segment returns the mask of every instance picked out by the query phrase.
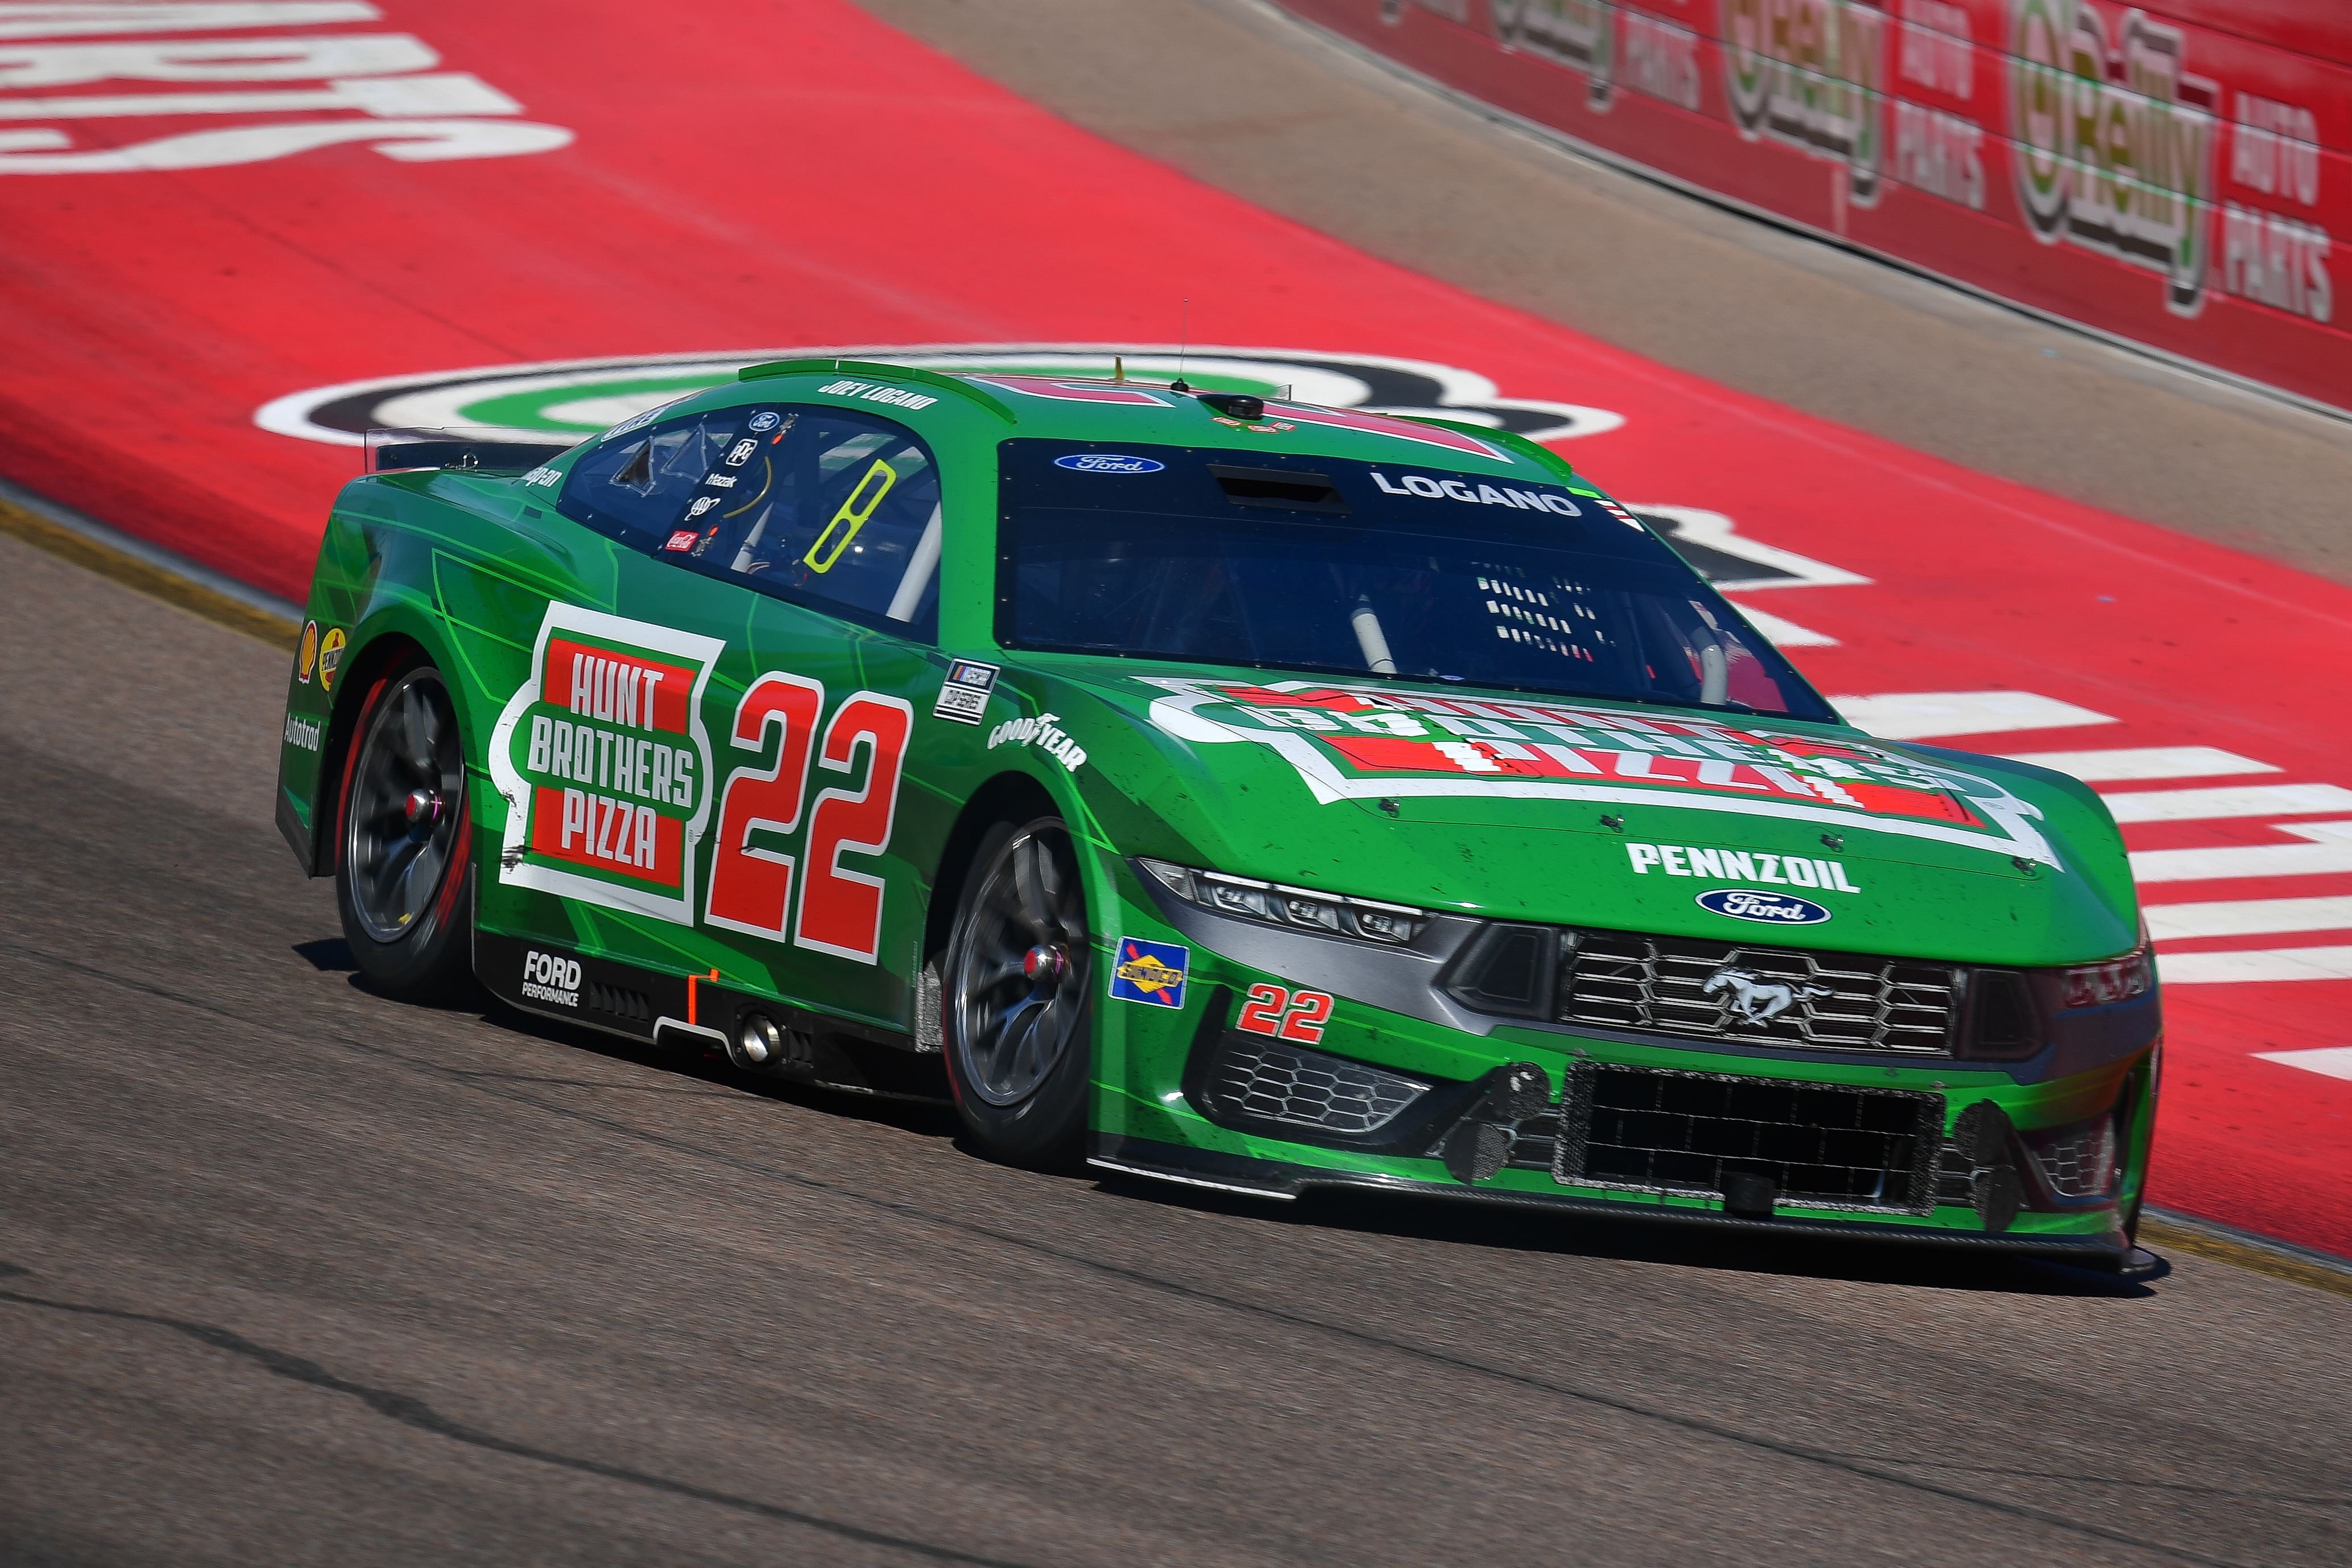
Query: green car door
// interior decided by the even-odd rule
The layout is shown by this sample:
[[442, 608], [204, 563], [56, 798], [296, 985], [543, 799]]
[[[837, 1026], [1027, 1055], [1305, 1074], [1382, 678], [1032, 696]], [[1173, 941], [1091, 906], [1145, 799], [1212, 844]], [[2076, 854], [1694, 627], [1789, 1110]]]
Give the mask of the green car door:
[[485, 929], [604, 952], [617, 960], [756, 989], [895, 1032], [913, 1030], [913, 984], [921, 968], [928, 868], [937, 863], [946, 816], [903, 805], [931, 749], [970, 742], [971, 726], [929, 721], [951, 661], [936, 647], [942, 512], [939, 465], [929, 445], [903, 425], [866, 414], [777, 401], [685, 413], [606, 436], [562, 475], [557, 510], [617, 543], [613, 613], [558, 603], [548, 606], [526, 684], [509, 702], [488, 750], [500, 792], [516, 801], [480, 913]]

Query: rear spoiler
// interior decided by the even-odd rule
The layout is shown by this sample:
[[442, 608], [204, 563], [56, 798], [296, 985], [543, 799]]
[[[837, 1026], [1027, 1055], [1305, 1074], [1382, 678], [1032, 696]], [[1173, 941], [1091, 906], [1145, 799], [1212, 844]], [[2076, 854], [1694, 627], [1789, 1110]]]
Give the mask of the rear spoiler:
[[497, 472], [527, 470], [543, 465], [580, 443], [553, 436], [537, 437], [523, 431], [487, 429], [371, 428], [364, 433], [367, 473], [425, 469]]

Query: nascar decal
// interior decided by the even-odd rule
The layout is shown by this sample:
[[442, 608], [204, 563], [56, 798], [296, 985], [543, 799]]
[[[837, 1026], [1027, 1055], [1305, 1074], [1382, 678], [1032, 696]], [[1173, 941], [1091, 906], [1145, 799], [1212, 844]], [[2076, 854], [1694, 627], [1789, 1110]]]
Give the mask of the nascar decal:
[[722, 642], [561, 603], [550, 605], [534, 645], [530, 677], [509, 700], [494, 728], [488, 749], [493, 781], [509, 806], [498, 872], [500, 881], [683, 924], [693, 924], [697, 856], [711, 805], [711, 747], [701, 720], [701, 701]]
[[2041, 813], [1992, 779], [1911, 759], [1860, 741], [1831, 741], [1717, 721], [1539, 700], [1483, 700], [1389, 686], [1292, 680], [1256, 685], [1184, 678], [1138, 678], [1167, 693], [1151, 702], [1150, 718], [1162, 731], [1190, 743], [1260, 743], [1284, 757], [1318, 802], [1429, 796], [1541, 798], [1668, 806], [1870, 828], [2061, 865], [2033, 822]]
[[[708, 387], [733, 383], [745, 365], [786, 359], [883, 360], [947, 373], [992, 377], [995, 390], [1096, 401], [1110, 391], [1131, 405], [1167, 408], [1177, 400], [1163, 384], [1180, 375], [1198, 390], [1248, 394], [1280, 405], [1314, 404], [1319, 423], [1336, 423], [1335, 411], [1377, 416], [1430, 416], [1479, 425], [1547, 442], [1606, 433], [1624, 424], [1617, 413], [1580, 405], [1501, 396], [1491, 379], [1465, 368], [1386, 356], [1256, 348], [1017, 343], [783, 347], [724, 353], [574, 360], [438, 372], [320, 387], [282, 395], [256, 412], [255, 423], [266, 430], [310, 440], [358, 447], [370, 427], [466, 427], [530, 437], [579, 440], [640, 428], [659, 411]], [[1466, 438], [1423, 426], [1407, 426], [1413, 438], [1445, 447]], [[1123, 357], [1126, 373], [1164, 384], [1105, 387]]]

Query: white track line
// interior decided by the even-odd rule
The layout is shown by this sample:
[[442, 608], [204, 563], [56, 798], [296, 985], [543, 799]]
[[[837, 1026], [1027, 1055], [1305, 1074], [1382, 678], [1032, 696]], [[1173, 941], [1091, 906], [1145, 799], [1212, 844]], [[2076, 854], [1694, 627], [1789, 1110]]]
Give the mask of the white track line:
[[2159, 955], [2158, 969], [2163, 984], [2352, 979], [2352, 946], [2323, 947], [2171, 954]]
[[2135, 852], [2129, 858], [2135, 879], [2143, 884], [2187, 880], [2312, 875], [2352, 872], [2352, 821], [2280, 825], [2279, 831], [2311, 841], [2305, 844], [2236, 846]]
[[2352, 896], [2197, 902], [2143, 907], [2151, 932], [2158, 941], [2312, 931], [2352, 930]]
[[2118, 824], [2323, 814], [2352, 810], [2352, 791], [2331, 784], [2248, 785], [2105, 794], [2103, 797]]
[[2335, 1047], [2280, 1052], [2253, 1053], [2258, 1058], [2335, 1078], [2352, 1080], [2352, 1047]]
[[1894, 741], [2115, 723], [2115, 718], [2034, 693], [2012, 690], [1892, 693], [1833, 697], [1832, 702], [1851, 723], [1873, 735]]
[[2059, 771], [2088, 783], [2168, 779], [2275, 773], [2283, 771], [2275, 766], [2210, 747], [2186, 746], [2011, 753], [2009, 759]]

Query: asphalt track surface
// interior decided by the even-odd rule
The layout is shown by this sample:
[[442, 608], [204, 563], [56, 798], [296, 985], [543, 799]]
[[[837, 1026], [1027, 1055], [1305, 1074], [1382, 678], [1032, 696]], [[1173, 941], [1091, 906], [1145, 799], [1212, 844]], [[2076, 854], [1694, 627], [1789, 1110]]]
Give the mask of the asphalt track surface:
[[12, 614], [0, 619], [0, 1560], [16, 1564], [493, 1562], [1150, 1563], [2340, 1563], [2352, 1498], [2352, 1298], [2185, 1256], [2146, 1285], [2042, 1266], [1847, 1247], [1776, 1246], [1407, 1203], [1244, 1206], [994, 1167], [959, 1149], [944, 1114], [766, 1089], [714, 1068], [510, 1016], [415, 1010], [371, 996], [345, 971], [327, 885], [299, 879], [268, 822], [285, 654], [0, 538]]

